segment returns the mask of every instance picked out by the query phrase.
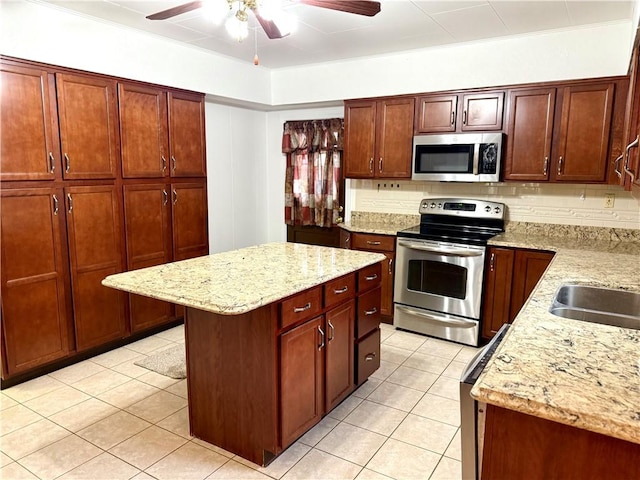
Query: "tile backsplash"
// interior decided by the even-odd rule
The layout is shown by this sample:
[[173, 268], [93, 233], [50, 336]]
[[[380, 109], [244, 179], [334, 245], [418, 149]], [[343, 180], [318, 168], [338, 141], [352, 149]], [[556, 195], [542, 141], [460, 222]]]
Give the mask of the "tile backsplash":
[[[385, 213], [410, 214], [417, 214], [420, 200], [424, 198], [445, 197], [473, 198], [501, 202], [507, 204], [507, 220], [519, 222], [529, 222], [634, 229], [640, 229], [640, 200], [636, 199], [620, 187], [608, 185], [573, 184], [569, 185], [532, 183], [495, 183], [485, 184], [420, 182], [412, 181], [364, 180], [350, 180], [351, 210]], [[607, 193], [615, 195], [613, 208], [604, 208]]]

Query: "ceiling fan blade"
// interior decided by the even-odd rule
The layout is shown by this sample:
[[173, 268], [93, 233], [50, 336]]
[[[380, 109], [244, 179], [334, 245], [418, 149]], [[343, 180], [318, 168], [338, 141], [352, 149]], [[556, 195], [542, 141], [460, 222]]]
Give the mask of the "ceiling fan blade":
[[350, 1], [326, 0], [297, 0], [299, 3], [329, 9], [367, 16], [374, 16], [380, 12], [381, 7], [379, 1], [355, 0]]
[[264, 19], [255, 9], [253, 12], [268, 38], [271, 39], [275, 39], [282, 38], [290, 34], [289, 33], [283, 34], [281, 32], [275, 23], [275, 22], [268, 20]]
[[202, 7], [203, 1], [193, 1], [188, 3], [186, 3], [148, 16], [145, 18], [152, 20], [163, 20], [197, 9]]

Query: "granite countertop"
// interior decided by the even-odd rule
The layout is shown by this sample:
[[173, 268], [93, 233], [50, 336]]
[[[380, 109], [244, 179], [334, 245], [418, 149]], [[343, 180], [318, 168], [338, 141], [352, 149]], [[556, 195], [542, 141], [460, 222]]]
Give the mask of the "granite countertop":
[[108, 276], [102, 281], [103, 285], [128, 292], [220, 314], [231, 315], [244, 313], [375, 263], [385, 259], [383, 254], [290, 243], [270, 243], [191, 259]]
[[552, 262], [518, 316], [473, 389], [472, 396], [487, 403], [640, 444], [640, 331], [561, 318], [548, 312], [556, 291], [562, 284], [573, 283], [623, 289], [640, 293], [640, 243], [615, 241], [599, 236], [593, 238], [555, 237], [532, 234], [526, 231], [509, 232], [493, 238], [489, 245], [549, 250], [555, 252]]

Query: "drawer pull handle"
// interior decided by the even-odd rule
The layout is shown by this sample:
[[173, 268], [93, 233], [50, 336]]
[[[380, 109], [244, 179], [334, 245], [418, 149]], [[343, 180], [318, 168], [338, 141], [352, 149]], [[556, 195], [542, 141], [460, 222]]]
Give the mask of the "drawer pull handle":
[[372, 274], [374, 275], [366, 276], [365, 279], [367, 281], [372, 281], [377, 279], [378, 277], [378, 275], [376, 274]]
[[162, 166], [162, 171], [165, 172], [167, 167], [167, 162], [165, 157], [163, 156], [161, 156]]
[[366, 310], [364, 313], [365, 316], [368, 316], [373, 315], [377, 313], [377, 309], [375, 306], [374, 308], [370, 310]]
[[294, 313], [298, 313], [303, 312], [310, 309], [311, 307], [311, 302], [308, 302], [307, 304], [301, 307], [295, 307], [293, 310]]
[[169, 158], [171, 158], [172, 166], [171, 170], [174, 172], [176, 171], [176, 165], [177, 163], [175, 157], [173, 155]]
[[52, 152], [49, 152], [49, 173], [53, 174], [55, 170], [55, 160]]
[[622, 171], [619, 170], [618, 167], [620, 163], [624, 156], [624, 154], [622, 154], [616, 158], [614, 162], [614, 171], [618, 178], [622, 178]]
[[318, 326], [317, 329], [321, 336], [321, 342], [318, 346], [318, 350], [320, 350], [325, 347], [325, 334], [323, 330], [322, 330], [320, 326]]
[[327, 322], [330, 329], [330, 335], [328, 339], [328, 342], [332, 341], [334, 339], [335, 335], [335, 328], [331, 322], [332, 321], [329, 321]]
[[376, 355], [373, 351], [365, 356], [365, 360], [366, 362], [373, 361], [373, 360], [376, 356]]
[[379, 241], [370, 241], [368, 239], [366, 243], [369, 245], [381, 245], [381, 242]]
[[54, 206], [53, 213], [54, 215], [58, 215], [59, 209], [59, 201], [56, 194], [54, 194], [52, 195]]
[[69, 157], [67, 153], [64, 153], [65, 165], [65, 173], [69, 173], [70, 169], [70, 161]]
[[344, 286], [343, 288], [339, 289], [334, 289], [334, 294], [339, 294], [346, 293], [348, 290], [348, 286]]

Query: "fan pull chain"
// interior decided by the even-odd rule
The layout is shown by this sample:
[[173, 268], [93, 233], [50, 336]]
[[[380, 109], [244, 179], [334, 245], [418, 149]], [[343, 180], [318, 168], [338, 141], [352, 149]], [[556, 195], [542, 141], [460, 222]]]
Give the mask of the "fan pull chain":
[[257, 36], [257, 26], [254, 30], [254, 41], [255, 53], [253, 61], [254, 65], [257, 66], [259, 65], [258, 49]]

